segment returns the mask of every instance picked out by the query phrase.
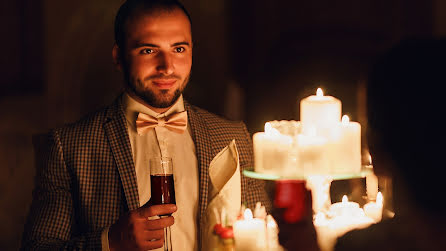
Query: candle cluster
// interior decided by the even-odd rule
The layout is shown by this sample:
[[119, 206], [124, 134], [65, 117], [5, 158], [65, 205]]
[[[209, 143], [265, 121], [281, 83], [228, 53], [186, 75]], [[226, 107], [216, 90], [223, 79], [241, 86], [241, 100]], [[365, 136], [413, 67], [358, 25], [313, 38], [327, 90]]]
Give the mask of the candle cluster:
[[344, 115], [341, 122], [341, 101], [331, 96], [324, 96], [320, 87], [316, 94], [305, 98], [300, 102], [301, 112], [301, 121], [270, 121], [265, 124], [265, 131], [256, 133], [253, 137], [255, 165], [255, 172], [287, 176], [304, 177], [311, 175], [349, 174], [361, 172], [361, 127], [359, 123], [350, 121], [348, 116]]
[[372, 224], [381, 221], [383, 206], [383, 198], [381, 193], [379, 192], [377, 196], [376, 202], [370, 202], [365, 205], [363, 209], [359, 207], [358, 203], [348, 201], [347, 196], [343, 196], [342, 202], [338, 202], [331, 205], [328, 211], [324, 212], [318, 212], [314, 217], [313, 223], [315, 227], [319, 246], [322, 251], [329, 251], [333, 250], [335, 243], [336, 245], [337, 238], [354, 229], [366, 228]]
[[258, 202], [254, 211], [254, 215], [250, 208], [242, 206], [241, 213], [234, 222], [230, 223], [224, 218], [224, 208], [222, 211], [221, 217], [223, 217], [221, 221], [223, 223], [218, 223], [214, 228], [214, 233], [224, 240], [229, 238], [233, 238], [234, 247], [236, 251], [279, 251], [283, 250], [278, 241], [278, 234], [279, 230], [277, 224], [272, 216], [267, 214], [264, 206], [261, 206], [260, 202]]

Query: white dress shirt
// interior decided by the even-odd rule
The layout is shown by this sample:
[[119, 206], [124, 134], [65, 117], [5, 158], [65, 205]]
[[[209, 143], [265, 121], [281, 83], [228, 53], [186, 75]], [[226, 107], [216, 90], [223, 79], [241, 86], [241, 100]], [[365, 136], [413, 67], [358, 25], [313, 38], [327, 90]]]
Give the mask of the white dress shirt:
[[[123, 96], [123, 104], [135, 167], [140, 206], [144, 205], [151, 198], [150, 179], [149, 159], [155, 157], [172, 157], [174, 182], [177, 210], [173, 215], [175, 219], [175, 223], [171, 227], [173, 250], [177, 251], [182, 250], [186, 251], [198, 250], [197, 232], [198, 202], [198, 167], [195, 146], [191, 134], [189, 123], [186, 131], [182, 134], [171, 131], [164, 127], [158, 126], [142, 135], [139, 135], [136, 130], [136, 122], [137, 117], [140, 112], [157, 118], [171, 115], [185, 110], [182, 95], [178, 100], [171, 108], [164, 113], [159, 114], [140, 103], [125, 93]], [[103, 250], [108, 250], [108, 228], [102, 235]]]

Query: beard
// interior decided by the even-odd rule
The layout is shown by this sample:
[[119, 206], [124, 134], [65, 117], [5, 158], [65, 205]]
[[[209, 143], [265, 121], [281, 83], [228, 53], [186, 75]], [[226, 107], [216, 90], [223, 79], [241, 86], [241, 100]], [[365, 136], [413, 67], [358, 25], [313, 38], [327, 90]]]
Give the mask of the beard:
[[129, 77], [127, 72], [126, 80], [126, 84], [127, 88], [146, 103], [151, 106], [157, 108], [167, 108], [173, 105], [178, 99], [182, 95], [183, 91], [189, 80], [190, 73], [173, 93], [168, 90], [159, 90], [159, 93], [157, 93], [153, 90], [146, 86], [145, 83], [153, 79], [172, 78], [176, 79], [180, 82], [181, 78], [175, 75], [167, 76], [163, 76], [157, 75], [148, 77], [143, 80]]

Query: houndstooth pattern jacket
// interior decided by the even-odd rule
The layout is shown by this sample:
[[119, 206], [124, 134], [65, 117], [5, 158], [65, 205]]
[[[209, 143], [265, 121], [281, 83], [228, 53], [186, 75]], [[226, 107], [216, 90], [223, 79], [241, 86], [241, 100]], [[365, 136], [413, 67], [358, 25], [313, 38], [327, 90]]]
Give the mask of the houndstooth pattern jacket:
[[[37, 173], [32, 203], [23, 234], [22, 250], [101, 250], [101, 232], [115, 222], [121, 214], [139, 207], [139, 201], [135, 171], [123, 108], [120, 96], [112, 105], [76, 123], [51, 131], [49, 138], [49, 150], [42, 167]], [[186, 108], [198, 159], [199, 177], [199, 210], [198, 225], [201, 225], [208, 201], [208, 192], [209, 182], [208, 167], [214, 156], [235, 138], [239, 153], [241, 169], [253, 166], [253, 155], [251, 138], [243, 122], [231, 122], [185, 102]], [[259, 200], [270, 210], [271, 205], [262, 182], [241, 175], [242, 201], [252, 209]]]

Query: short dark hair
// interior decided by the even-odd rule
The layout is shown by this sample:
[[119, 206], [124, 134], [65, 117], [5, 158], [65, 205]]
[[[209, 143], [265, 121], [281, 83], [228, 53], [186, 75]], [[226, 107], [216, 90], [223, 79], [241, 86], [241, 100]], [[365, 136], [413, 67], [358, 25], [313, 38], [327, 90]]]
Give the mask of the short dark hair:
[[149, 12], [155, 10], [172, 10], [176, 8], [182, 10], [189, 20], [190, 24], [192, 24], [191, 18], [189, 13], [184, 6], [177, 0], [127, 0], [119, 9], [115, 18], [114, 28], [115, 36], [115, 41], [118, 47], [122, 48], [125, 44], [126, 28], [126, 24], [129, 18], [133, 15], [137, 14], [137, 12], [145, 11]]
[[397, 179], [402, 179], [407, 183], [410, 194], [421, 206], [434, 212], [444, 213], [446, 206], [437, 201], [443, 194], [444, 177], [446, 173], [444, 166], [445, 147], [446, 135], [444, 131], [445, 126], [441, 119], [444, 115], [444, 99], [442, 90], [446, 83], [446, 75], [444, 71], [446, 52], [446, 39], [420, 39], [404, 40], [389, 51], [379, 59], [372, 69], [367, 89], [368, 128], [371, 139], [377, 138], [380, 142], [378, 151], [388, 152], [394, 163], [398, 175]]

